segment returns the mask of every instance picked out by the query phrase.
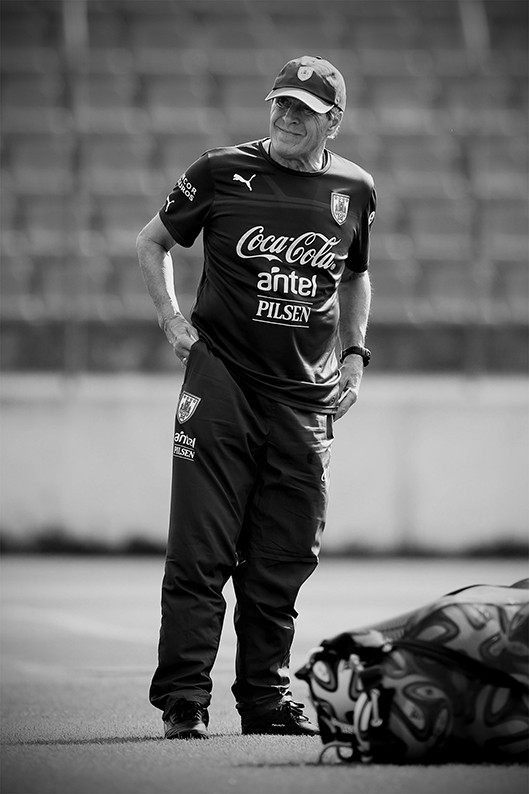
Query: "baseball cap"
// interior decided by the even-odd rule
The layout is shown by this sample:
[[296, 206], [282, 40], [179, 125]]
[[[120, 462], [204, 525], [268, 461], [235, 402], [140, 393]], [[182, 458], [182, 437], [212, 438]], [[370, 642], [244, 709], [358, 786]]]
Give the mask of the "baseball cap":
[[302, 56], [286, 63], [279, 73], [270, 92], [266, 97], [265, 102], [280, 96], [289, 96], [300, 100], [317, 113], [325, 113], [335, 106], [344, 111], [346, 103], [346, 91], [345, 82], [340, 72], [328, 61], [318, 56]]

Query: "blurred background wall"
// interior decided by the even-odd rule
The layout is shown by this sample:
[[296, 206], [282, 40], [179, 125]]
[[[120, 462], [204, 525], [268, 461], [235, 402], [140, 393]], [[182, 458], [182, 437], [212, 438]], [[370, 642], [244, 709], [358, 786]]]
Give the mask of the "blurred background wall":
[[[457, 547], [525, 538], [529, 521], [528, 362], [528, 4], [521, 0], [63, 0], [1, 0], [1, 18], [1, 489], [0, 529], [14, 537], [29, 537], [53, 526], [73, 535], [115, 540], [134, 535], [164, 541], [167, 521], [171, 431], [180, 375], [156, 319], [140, 275], [134, 248], [136, 233], [157, 210], [185, 167], [207, 148], [267, 135], [268, 107], [262, 100], [285, 60], [304, 53], [326, 56], [342, 70], [348, 85], [348, 107], [341, 133], [331, 148], [358, 162], [374, 175], [380, 200], [372, 246], [373, 310], [368, 339], [374, 358], [365, 378], [360, 404], [337, 426], [328, 543], [337, 547], [363, 543], [390, 549], [397, 545]], [[188, 313], [201, 269], [200, 241], [191, 250], [175, 249], [177, 290]]]

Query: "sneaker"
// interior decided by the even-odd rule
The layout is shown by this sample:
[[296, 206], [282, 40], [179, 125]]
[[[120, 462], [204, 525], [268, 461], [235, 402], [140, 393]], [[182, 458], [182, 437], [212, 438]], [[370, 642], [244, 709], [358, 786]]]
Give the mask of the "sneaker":
[[168, 718], [163, 720], [166, 739], [208, 739], [207, 726], [209, 721], [209, 717], [207, 709], [197, 702], [180, 699], [175, 705], [173, 711], [169, 714]]
[[309, 718], [303, 713], [303, 704], [288, 700], [281, 702], [278, 707], [253, 718], [249, 716], [242, 719], [242, 734], [300, 735], [309, 736], [319, 735], [319, 729], [310, 722]]

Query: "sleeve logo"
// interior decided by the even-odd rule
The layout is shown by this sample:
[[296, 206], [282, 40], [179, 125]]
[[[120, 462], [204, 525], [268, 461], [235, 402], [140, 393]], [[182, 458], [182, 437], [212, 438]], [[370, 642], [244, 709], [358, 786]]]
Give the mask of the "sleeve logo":
[[185, 172], [179, 179], [176, 186], [190, 202], [194, 201], [197, 192], [196, 187], [194, 187], [187, 177]]

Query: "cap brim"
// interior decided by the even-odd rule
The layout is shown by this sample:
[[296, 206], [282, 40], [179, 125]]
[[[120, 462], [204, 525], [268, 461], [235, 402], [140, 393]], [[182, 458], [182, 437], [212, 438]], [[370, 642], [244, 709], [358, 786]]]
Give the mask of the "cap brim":
[[332, 109], [335, 105], [324, 102], [312, 94], [297, 88], [289, 88], [284, 88], [273, 90], [266, 96], [265, 101], [273, 99], [280, 96], [289, 96], [299, 100], [318, 113], [325, 113]]

